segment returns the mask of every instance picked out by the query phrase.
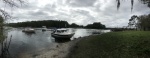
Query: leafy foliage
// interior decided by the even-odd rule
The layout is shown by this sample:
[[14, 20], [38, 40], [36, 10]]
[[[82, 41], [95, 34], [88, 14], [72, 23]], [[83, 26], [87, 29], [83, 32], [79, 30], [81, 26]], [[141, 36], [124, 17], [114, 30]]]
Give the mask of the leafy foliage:
[[0, 16], [0, 28], [2, 28], [4, 19], [2, 18], [4, 17]]
[[11, 23], [7, 24], [10, 26], [17, 27], [40, 27], [44, 26], [49, 27], [53, 27], [60, 28], [65, 27], [69, 27], [69, 25], [67, 21], [63, 21], [49, 20], [45, 20], [43, 21], [35, 21], [21, 22], [15, 23]]
[[132, 26], [135, 27], [140, 30], [150, 30], [150, 23], [149, 25], [150, 21], [150, 14], [148, 15], [140, 15], [142, 16], [133, 15], [129, 20], [128, 26]]
[[80, 28], [83, 28], [83, 25], [77, 25], [76, 23], [72, 23], [69, 27], [74, 28], [78, 28], [76, 27]]
[[150, 30], [150, 23], [149, 25], [150, 21], [150, 14], [148, 15], [142, 15], [138, 17], [138, 25], [137, 23], [138, 27], [139, 28], [143, 30]]
[[87, 28], [91, 28], [98, 29], [102, 29], [106, 28], [105, 25], [104, 25], [99, 22], [94, 22], [93, 24], [89, 24], [85, 27]]
[[76, 28], [85, 28], [83, 27], [87, 28], [100, 29], [106, 28], [104, 27], [106, 26], [100, 23], [101, 22], [96, 22], [92, 24], [88, 24], [87, 26], [79, 25], [78, 25], [75, 23], [70, 24], [66, 21], [54, 20], [45, 20], [43, 21], [32, 21], [24, 22], [12, 23], [6, 24], [6, 25], [14, 27], [40, 27], [44, 26], [49, 27], [62, 28], [69, 28], [67, 27]]
[[138, 16], [137, 15], [133, 15], [129, 20], [128, 27], [136, 27], [137, 29], [137, 20]]
[[4, 39], [3, 30], [3, 22], [4, 20], [2, 16], [0, 16], [0, 42]]

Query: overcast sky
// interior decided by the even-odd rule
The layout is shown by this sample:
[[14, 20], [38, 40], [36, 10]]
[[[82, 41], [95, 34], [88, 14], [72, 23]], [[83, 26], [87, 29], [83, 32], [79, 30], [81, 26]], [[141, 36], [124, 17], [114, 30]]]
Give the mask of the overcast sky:
[[[121, 6], [118, 11], [116, 7], [116, 0], [30, 0], [26, 1], [25, 5], [21, 5], [23, 6], [19, 8], [13, 8], [11, 12], [9, 12], [10, 10], [10, 8], [9, 7], [5, 7], [5, 8], [14, 18], [11, 20], [8, 21], [11, 22], [19, 22], [36, 20], [64, 20], [69, 22], [70, 23], [76, 23], [80, 25], [86, 25], [95, 22], [100, 22], [108, 27], [116, 27], [127, 26], [128, 22], [128, 19], [133, 15], [138, 15], [149, 14], [150, 12], [150, 8], [149, 8], [145, 5], [144, 5], [140, 2], [137, 0], [135, 0], [134, 7], [133, 11], [131, 13], [131, 5], [130, 0], [121, 0]], [[1, 8], [4, 8], [4, 6], [6, 5], [0, 5]]]

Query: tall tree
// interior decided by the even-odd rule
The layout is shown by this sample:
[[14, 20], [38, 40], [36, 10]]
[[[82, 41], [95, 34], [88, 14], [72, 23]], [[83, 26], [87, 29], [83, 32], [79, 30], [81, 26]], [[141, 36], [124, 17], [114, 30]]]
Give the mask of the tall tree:
[[[6, 39], [3, 32], [3, 26], [4, 20], [8, 19], [10, 16], [5, 10], [6, 9], [1, 9], [0, 7], [0, 50], [1, 54], [0, 52], [0, 58], [9, 58], [4, 56], [6, 56], [9, 55], [5, 53], [9, 53], [8, 50], [7, 43], [6, 45], [7, 42], [4, 43], [6, 44], [3, 43], [4, 39]], [[9, 7], [18, 7], [18, 3], [22, 3], [21, 4], [25, 2], [22, 0], [0, 0], [0, 3], [4, 3], [5, 5], [9, 5]], [[5, 8], [5, 7], [4, 6], [4, 8]], [[4, 46], [5, 46], [5, 47], [4, 48]]]
[[0, 29], [2, 29], [3, 23], [4, 20], [2, 16], [0, 16]]
[[104, 25], [99, 22], [95, 22], [92, 24], [87, 24], [89, 25], [85, 26], [86, 28], [99, 29], [105, 29], [106, 28], [105, 25]]
[[143, 31], [148, 30], [150, 30], [150, 23], [149, 25], [150, 21], [150, 14], [148, 15], [140, 15], [142, 16], [133, 15], [129, 20], [128, 26], [130, 27], [134, 27], [139, 30], [145, 30]]
[[137, 25], [139, 26], [137, 27], [143, 30], [150, 30], [150, 23], [149, 25], [150, 21], [150, 14], [148, 15], [143, 15], [139, 16], [138, 21], [139, 21]]
[[137, 15], [133, 15], [129, 20], [128, 27], [131, 27], [129, 28], [133, 27], [137, 28], [137, 23], [138, 19], [137, 21], [138, 16]]

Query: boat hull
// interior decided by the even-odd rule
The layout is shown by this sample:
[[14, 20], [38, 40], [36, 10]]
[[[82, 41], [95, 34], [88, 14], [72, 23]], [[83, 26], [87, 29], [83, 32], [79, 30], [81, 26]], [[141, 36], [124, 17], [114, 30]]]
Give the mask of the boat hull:
[[22, 30], [22, 32], [31, 33], [35, 33], [35, 31], [33, 30]]
[[46, 29], [42, 29], [42, 31], [46, 31]]
[[63, 35], [55, 34], [53, 33], [50, 35], [56, 39], [69, 39], [75, 34], [73, 33], [74, 34]]

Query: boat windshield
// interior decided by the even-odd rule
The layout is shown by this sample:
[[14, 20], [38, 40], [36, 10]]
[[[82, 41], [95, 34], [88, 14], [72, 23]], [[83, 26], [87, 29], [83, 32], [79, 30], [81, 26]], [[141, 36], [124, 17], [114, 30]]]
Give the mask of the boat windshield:
[[58, 30], [55, 32], [60, 33], [67, 32], [67, 30]]

